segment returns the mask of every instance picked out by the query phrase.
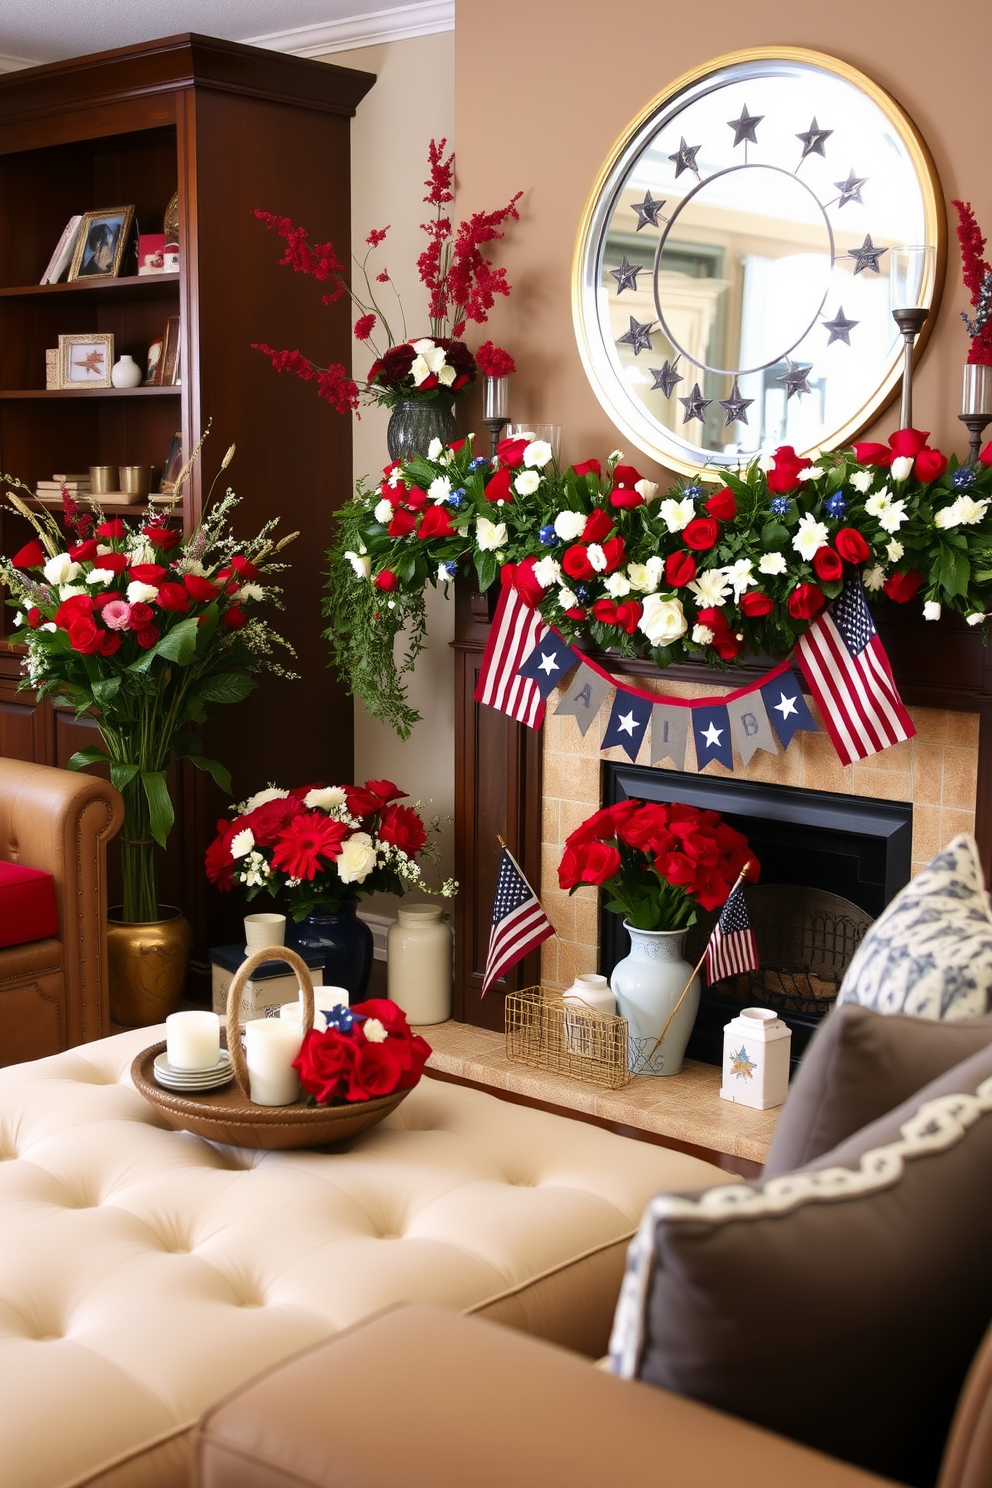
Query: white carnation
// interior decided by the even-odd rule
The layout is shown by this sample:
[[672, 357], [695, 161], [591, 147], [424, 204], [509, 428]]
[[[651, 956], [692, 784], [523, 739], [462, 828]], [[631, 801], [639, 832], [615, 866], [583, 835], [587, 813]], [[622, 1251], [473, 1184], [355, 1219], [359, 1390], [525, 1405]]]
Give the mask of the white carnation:
[[586, 514], [569, 509], [561, 512], [554, 518], [554, 528], [558, 537], [565, 541], [573, 541], [580, 536], [585, 527], [587, 518]]
[[540, 469], [549, 463], [553, 456], [552, 446], [545, 440], [536, 440], [527, 445], [523, 453], [523, 463], [527, 467]]
[[876, 564], [863, 572], [862, 577], [863, 586], [869, 592], [877, 592], [883, 588], [885, 581], [884, 569], [880, 565]]
[[989, 500], [977, 501], [967, 495], [961, 495], [956, 504], [959, 509], [959, 520], [962, 525], [974, 525], [982, 520], [989, 505]]
[[59, 585], [71, 583], [80, 572], [80, 565], [69, 558], [68, 553], [60, 553], [48, 559], [44, 566], [43, 572], [48, 584]]
[[513, 483], [514, 489], [517, 494], [524, 496], [534, 494], [539, 488], [541, 481], [541, 477], [537, 471], [532, 469], [527, 469], [520, 472], [516, 477]]
[[623, 573], [617, 571], [608, 576], [604, 582], [604, 587], [609, 595], [614, 599], [626, 597], [630, 592], [631, 586], [629, 581]]
[[633, 562], [627, 565], [627, 574], [631, 587], [643, 593], [651, 593], [659, 588], [664, 569], [663, 560], [655, 554], [647, 560], [644, 564]]
[[665, 598], [657, 594], [652, 594], [645, 598], [641, 617], [638, 626], [652, 645], [664, 645], [680, 638], [688, 628], [681, 601], [676, 598]]
[[553, 557], [546, 556], [535, 563], [533, 570], [534, 576], [539, 584], [546, 589], [551, 587], [559, 582], [561, 575], [561, 566]]
[[366, 1018], [362, 1024], [362, 1031], [367, 1042], [374, 1043], [381, 1043], [387, 1040], [388, 1035], [384, 1024], [378, 1018]]
[[245, 801], [239, 809], [239, 815], [246, 815], [260, 806], [274, 800], [285, 799], [290, 795], [288, 790], [270, 786], [256, 793]]
[[[258, 602], [266, 599], [266, 591], [264, 587], [254, 582], [249, 582], [240, 585], [238, 592], [239, 601], [248, 600]], [[368, 558], [359, 561], [370, 563]]]
[[111, 570], [97, 568], [93, 568], [86, 577], [86, 583], [90, 585], [100, 585], [105, 586], [116, 578], [115, 573]]
[[[394, 507], [387, 499], [383, 498], [376, 505], [373, 512], [374, 517], [377, 522], [384, 526], [388, 526], [392, 518]], [[350, 558], [350, 554], [345, 555]]]
[[850, 485], [861, 494], [865, 494], [870, 489], [873, 479], [873, 475], [871, 471], [865, 470], [860, 470], [852, 473], [850, 477]]
[[601, 545], [594, 543], [588, 545], [586, 552], [589, 563], [596, 573], [603, 572], [607, 566], [607, 559], [604, 551]]
[[903, 545], [894, 539], [888, 543], [886, 550], [889, 560], [894, 563], [899, 561], [902, 557], [904, 553]]
[[[359, 578], [369, 578], [371, 574], [371, 560], [368, 555], [361, 555], [349, 550], [344, 555], [351, 565], [355, 574]], [[380, 504], [386, 506], [390, 515], [393, 511], [388, 502], [384, 501]]]
[[479, 548], [484, 551], [497, 551], [507, 540], [507, 528], [504, 523], [494, 524], [489, 518], [479, 517], [476, 523], [476, 538]]
[[347, 797], [344, 788], [337, 786], [315, 788], [309, 791], [304, 798], [303, 804], [307, 807], [321, 809], [327, 812], [346, 805]]
[[684, 498], [681, 502], [670, 497], [661, 502], [659, 510], [662, 519], [671, 533], [683, 530], [693, 518], [695, 514], [693, 498]]
[[432, 461], [436, 461], [440, 459], [444, 450], [444, 446], [441, 440], [435, 436], [430, 441], [427, 450], [427, 458]]
[[356, 832], [344, 842], [336, 862], [337, 872], [342, 883], [362, 882], [375, 867], [376, 857], [374, 845], [369, 834], [362, 832]]
[[792, 541], [792, 546], [804, 560], [810, 561], [818, 549], [828, 542], [828, 530], [826, 524], [819, 522], [809, 513], [800, 518], [798, 530]]
[[450, 478], [446, 476], [438, 476], [430, 484], [427, 491], [428, 498], [434, 503], [438, 505], [446, 501], [452, 490], [452, 484]]
[[787, 569], [787, 561], [784, 554], [776, 551], [764, 554], [758, 564], [759, 572], [764, 575], [773, 576], [783, 574]]
[[249, 853], [256, 843], [251, 828], [245, 828], [234, 836], [230, 845], [230, 851], [233, 858], [240, 858]]
[[701, 623], [697, 623], [693, 628], [691, 638], [696, 644], [703, 645], [707, 645], [712, 644], [716, 634], [706, 626]]
[[578, 605], [577, 597], [573, 591], [566, 587], [562, 587], [559, 591], [557, 597], [558, 603], [563, 610], [575, 609]]

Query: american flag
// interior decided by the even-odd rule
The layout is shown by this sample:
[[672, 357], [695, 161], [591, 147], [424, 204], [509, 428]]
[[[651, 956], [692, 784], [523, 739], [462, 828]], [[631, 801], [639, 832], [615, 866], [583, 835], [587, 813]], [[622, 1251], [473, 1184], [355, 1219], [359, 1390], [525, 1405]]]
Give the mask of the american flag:
[[474, 698], [533, 728], [539, 728], [543, 722], [546, 705], [536, 681], [518, 675], [519, 668], [549, 631], [539, 612], [525, 605], [511, 583], [503, 587], [487, 643]]
[[493, 908], [491, 934], [484, 977], [481, 991], [483, 996], [497, 980], [522, 958], [555, 932], [538, 899], [509, 851], [504, 849], [501, 858]]
[[759, 965], [755, 936], [750, 924], [742, 883], [738, 882], [729, 897], [714, 928], [706, 949], [706, 976], [710, 985], [728, 976], [757, 969]]
[[859, 579], [852, 579], [827, 611], [818, 617], [797, 643], [796, 656], [821, 712], [825, 727], [843, 764], [850, 764], [913, 736], [916, 730], [898, 694], [887, 657], [872, 620]]

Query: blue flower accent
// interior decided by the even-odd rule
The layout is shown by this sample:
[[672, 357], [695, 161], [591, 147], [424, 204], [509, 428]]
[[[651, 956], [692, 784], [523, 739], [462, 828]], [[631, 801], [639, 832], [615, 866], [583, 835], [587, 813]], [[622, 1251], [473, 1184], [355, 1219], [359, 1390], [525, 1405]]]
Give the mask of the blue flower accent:
[[957, 490], [967, 490], [975, 483], [975, 474], [968, 466], [962, 466], [955, 471], [951, 478], [953, 487]]
[[454, 560], [447, 560], [441, 565], [450, 577], [455, 577], [458, 570], [458, 563]]
[[490, 463], [488, 457], [480, 456], [475, 456], [470, 462], [467, 469], [472, 472]]
[[552, 523], [542, 527], [539, 532], [539, 537], [542, 543], [550, 547], [555, 547], [560, 544], [560, 540]]
[[326, 1025], [328, 1029], [333, 1029], [342, 1033], [347, 1033], [351, 1032], [356, 1022], [360, 1021], [362, 1016], [354, 1014], [349, 1007], [340, 1004], [325, 1013]]
[[825, 502], [825, 508], [827, 512], [831, 517], [839, 519], [844, 515], [847, 509], [847, 502], [840, 492], [836, 492]]
[[456, 509], [460, 508], [464, 503], [466, 494], [464, 488], [459, 487], [448, 495], [447, 501], [449, 505]]
[[586, 602], [589, 596], [589, 591], [587, 587], [583, 585], [577, 585], [574, 592], [578, 601], [583, 604]]
[[787, 515], [791, 509], [792, 502], [788, 497], [782, 496], [775, 496], [770, 503], [770, 511], [776, 515]]
[[682, 494], [683, 498], [698, 499], [703, 493], [703, 488], [698, 484], [692, 483], [684, 487]]

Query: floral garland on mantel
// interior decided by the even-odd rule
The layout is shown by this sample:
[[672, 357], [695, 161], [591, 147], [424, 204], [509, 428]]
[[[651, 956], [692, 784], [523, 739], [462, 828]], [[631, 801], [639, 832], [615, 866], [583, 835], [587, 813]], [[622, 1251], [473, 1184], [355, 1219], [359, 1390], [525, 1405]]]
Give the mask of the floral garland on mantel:
[[[424, 590], [473, 570], [482, 591], [500, 575], [567, 640], [601, 647], [625, 657], [648, 656], [659, 668], [697, 657], [723, 669], [747, 653], [782, 659], [855, 570], [871, 600], [922, 601], [924, 618], [935, 621], [946, 606], [977, 626], [992, 608], [992, 442], [984, 448], [975, 469], [930, 447], [928, 433], [904, 428], [883, 444], [859, 443], [850, 450], [803, 458], [787, 445], [732, 475], [716, 491], [682, 478], [663, 496], [615, 451], [604, 465], [594, 458], [560, 472], [547, 442], [525, 438], [501, 441], [493, 460], [473, 454], [472, 437], [445, 447], [435, 440], [426, 456], [388, 465], [376, 490], [364, 488], [339, 511], [325, 604], [333, 661], [349, 689], [404, 738], [420, 716], [408, 705], [403, 682], [425, 640]], [[397, 664], [393, 643], [405, 629], [405, 655]]]

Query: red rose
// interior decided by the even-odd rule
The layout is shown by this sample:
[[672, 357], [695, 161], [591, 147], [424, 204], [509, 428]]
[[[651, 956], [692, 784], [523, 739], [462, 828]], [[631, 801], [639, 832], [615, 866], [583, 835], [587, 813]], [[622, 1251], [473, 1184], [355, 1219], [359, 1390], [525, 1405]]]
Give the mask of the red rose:
[[344, 1085], [355, 1063], [357, 1044], [333, 1028], [321, 1033], [312, 1030], [305, 1036], [301, 1050], [293, 1064], [299, 1074], [302, 1086], [322, 1105], [344, 1094]]
[[626, 551], [624, 539], [620, 535], [607, 540], [601, 546], [606, 559], [606, 566], [604, 572], [608, 574], [613, 572], [625, 561]]
[[[370, 998], [360, 1003], [352, 1004], [351, 1012], [360, 1018], [375, 1018], [382, 1023], [388, 1034], [409, 1038], [409, 1026], [406, 1014], [396, 1003], [387, 998]], [[371, 785], [375, 782], [367, 782]]]
[[146, 584], [157, 585], [166, 577], [167, 569], [156, 564], [140, 564], [129, 567], [129, 578]]
[[767, 482], [770, 490], [777, 494], [785, 494], [793, 490], [799, 483], [798, 473], [812, 463], [808, 458], [797, 456], [793, 446], [781, 446], [775, 452], [773, 458], [773, 469], [767, 473]]
[[859, 464], [883, 467], [890, 466], [894, 453], [887, 446], [871, 442], [858, 442], [852, 446], [856, 458]]
[[787, 607], [792, 618], [802, 620], [812, 620], [823, 607], [826, 601], [822, 591], [814, 585], [803, 583], [796, 586], [788, 598]]
[[95, 654], [100, 650], [101, 632], [91, 614], [78, 613], [73, 617], [67, 627], [71, 646], [76, 651], [82, 654]]
[[414, 531], [416, 524], [416, 519], [413, 512], [402, 508], [396, 508], [388, 527], [388, 535], [392, 538], [399, 538], [407, 536]]
[[92, 608], [93, 612], [98, 612], [107, 605], [113, 602], [124, 600], [124, 596], [118, 591], [114, 590], [106, 590], [92, 596]]
[[160, 631], [155, 625], [150, 624], [137, 629], [132, 627], [138, 646], [147, 650], [156, 644], [160, 637]]
[[843, 570], [843, 563], [839, 553], [828, 545], [823, 545], [815, 552], [812, 562], [814, 570], [818, 578], [825, 582], [832, 582], [837, 580], [841, 577]]
[[516, 469], [523, 463], [524, 451], [532, 441], [522, 438], [504, 438], [497, 443], [496, 454], [501, 464], [511, 470]]
[[46, 560], [45, 554], [39, 542], [32, 540], [23, 546], [14, 556], [12, 561], [15, 566], [23, 568], [43, 566]]
[[857, 565], [866, 561], [870, 555], [870, 548], [863, 536], [856, 529], [848, 527], [839, 530], [835, 538], [836, 549], [844, 561]]
[[885, 594], [896, 603], [906, 603], [915, 596], [923, 581], [922, 575], [916, 570], [911, 569], [904, 571], [897, 571], [890, 575], [883, 586]]
[[[601, 885], [619, 871], [621, 864], [620, 855], [616, 847], [606, 843], [595, 841], [588, 844], [565, 849], [559, 869], [559, 880], [562, 888], [569, 888], [581, 883]], [[565, 877], [571, 879], [567, 883]]]
[[259, 577], [259, 571], [256, 565], [242, 555], [234, 555], [230, 561], [232, 566], [242, 580], [253, 580]]
[[191, 574], [185, 574], [183, 582], [191, 598], [203, 602], [208, 602], [216, 598], [219, 592], [216, 584], [202, 576]]
[[573, 468], [575, 476], [582, 477], [590, 475], [594, 476], [598, 479], [602, 473], [600, 461], [597, 459], [591, 459], [574, 466]]
[[643, 612], [641, 604], [635, 600], [627, 600], [617, 605], [616, 624], [629, 635], [633, 635], [637, 628]]
[[100, 554], [95, 561], [95, 567], [117, 574], [124, 572], [128, 567], [128, 561], [125, 554], [112, 552]]
[[418, 539], [423, 540], [436, 537], [448, 537], [454, 535], [454, 530], [451, 525], [446, 507], [442, 505], [435, 505], [425, 511], [417, 533]]
[[531, 608], [536, 608], [544, 597], [545, 589], [537, 580], [534, 575], [534, 567], [537, 560], [533, 556], [525, 558], [516, 568], [513, 577], [513, 585], [525, 603]]
[[119, 517], [102, 522], [96, 529], [97, 536], [113, 540], [120, 540], [126, 536], [126, 530], [124, 522]]
[[919, 479], [924, 483], [929, 483], [940, 478], [947, 471], [949, 461], [941, 452], [927, 448], [920, 451], [915, 460], [915, 471]]
[[75, 546], [71, 546], [68, 550], [69, 557], [76, 562], [89, 562], [95, 559], [97, 553], [98, 543], [94, 537]]
[[640, 473], [635, 467], [625, 464], [619, 464], [614, 468], [613, 479], [615, 487], [633, 488], [642, 478]]
[[416, 512], [425, 510], [429, 502], [428, 494], [422, 488], [414, 486], [408, 489], [406, 493], [406, 505], [411, 511]]
[[640, 493], [632, 489], [618, 487], [612, 491], [609, 497], [610, 504], [617, 509], [632, 509], [644, 504], [644, 498]]
[[222, 626], [228, 630], [236, 630], [241, 628], [246, 624], [247, 618], [244, 612], [239, 605], [232, 605], [222, 614]]
[[979, 455], [979, 463], [986, 467], [992, 464], [992, 441], [989, 441], [982, 449]]
[[382, 1097], [393, 1093], [398, 1086], [404, 1067], [403, 1055], [395, 1045], [399, 1042], [388, 1038], [379, 1043], [357, 1042], [355, 1061], [348, 1076], [346, 1098], [350, 1101], [360, 1101]]
[[722, 659], [730, 660], [736, 657], [743, 649], [744, 641], [728, 631], [725, 635], [716, 638], [713, 643], [713, 648]]
[[384, 569], [375, 577], [374, 586], [386, 592], [392, 592], [396, 590], [398, 586], [398, 579], [395, 573], [388, 569]]
[[611, 531], [614, 525], [612, 517], [602, 507], [597, 507], [589, 514], [579, 539], [585, 543], [602, 543]]
[[899, 430], [890, 435], [888, 443], [893, 457], [904, 457], [915, 458], [925, 449], [929, 438], [929, 432], [909, 428]]
[[119, 633], [105, 630], [101, 634], [100, 638], [99, 653], [104, 656], [114, 655], [119, 648], [121, 643], [121, 637]]
[[163, 610], [187, 613], [189, 606], [189, 597], [183, 585], [175, 582], [166, 582], [159, 586], [155, 603]]
[[705, 551], [713, 547], [717, 540], [718, 534], [718, 523], [713, 517], [697, 518], [690, 521], [682, 533], [682, 539], [689, 547], [697, 551]]
[[734, 493], [729, 487], [723, 487], [718, 490], [704, 503], [705, 509], [711, 517], [724, 521], [730, 521], [736, 516], [737, 508]]
[[506, 467], [500, 467], [485, 486], [485, 495], [488, 500], [494, 502], [501, 501], [508, 502], [512, 501], [511, 480], [511, 470]]
[[417, 812], [412, 808], [391, 803], [382, 810], [378, 837], [383, 841], [391, 843], [411, 857], [416, 856], [426, 843], [426, 831], [422, 820]]
[[142, 529], [144, 536], [158, 549], [164, 552], [170, 551], [181, 542], [181, 534], [161, 524], [155, 523]]
[[665, 578], [668, 585], [674, 588], [681, 588], [696, 578], [697, 568], [696, 561], [691, 554], [683, 551], [679, 551], [669, 555], [665, 563]]
[[758, 618], [771, 612], [775, 606], [775, 601], [769, 596], [757, 590], [750, 590], [744, 594], [740, 602], [740, 609], [745, 616], [752, 618]]
[[76, 617], [91, 615], [93, 607], [93, 601], [89, 595], [75, 595], [62, 602], [55, 613], [54, 618], [55, 624], [66, 629]]
[[581, 622], [587, 619], [587, 613], [585, 609], [580, 606], [576, 606], [563, 611], [567, 617], [576, 621]]
[[617, 603], [608, 597], [595, 602], [592, 608], [594, 618], [604, 624], [612, 625], [617, 622]]
[[148, 604], [142, 602], [138, 602], [130, 606], [129, 624], [131, 628], [136, 629], [152, 624], [154, 620], [154, 612]]
[[729, 629], [723, 609], [718, 607], [705, 607], [698, 610], [697, 615], [697, 621], [711, 631], [715, 637], [719, 638], [727, 634]]
[[588, 580], [594, 577], [595, 572], [589, 560], [587, 547], [583, 544], [576, 544], [565, 550], [561, 560], [563, 571], [571, 578], [577, 580]]

